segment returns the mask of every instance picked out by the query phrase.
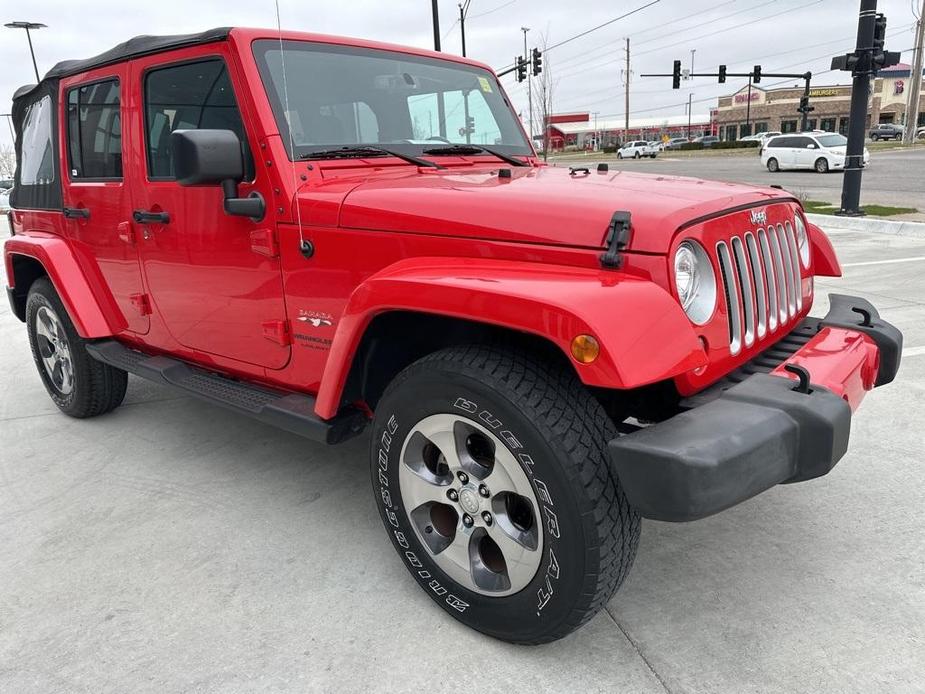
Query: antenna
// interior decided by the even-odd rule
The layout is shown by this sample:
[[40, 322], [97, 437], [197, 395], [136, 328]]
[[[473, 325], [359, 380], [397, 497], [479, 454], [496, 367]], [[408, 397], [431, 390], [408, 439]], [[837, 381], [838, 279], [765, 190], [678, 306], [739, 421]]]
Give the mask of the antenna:
[[[278, 33], [283, 81], [284, 102], [289, 144], [289, 152], [293, 185], [293, 191], [297, 193], [299, 186], [295, 158], [294, 141], [292, 131], [292, 124], [290, 118], [290, 108], [287, 77], [280, 16], [279, 0], [274, 0], [275, 4], [277, 29]], [[296, 198], [295, 204], [300, 244], [300, 251], [306, 254], [307, 248], [313, 250], [313, 246], [304, 239], [301, 212], [301, 207]]]

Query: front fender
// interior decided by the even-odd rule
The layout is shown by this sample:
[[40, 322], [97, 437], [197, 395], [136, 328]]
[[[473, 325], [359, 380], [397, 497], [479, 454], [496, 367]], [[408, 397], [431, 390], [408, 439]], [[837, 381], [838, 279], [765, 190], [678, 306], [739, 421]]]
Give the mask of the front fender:
[[20, 257], [31, 258], [41, 264], [65, 307], [79, 335], [85, 338], [98, 338], [110, 336], [124, 330], [127, 325], [102, 277], [85, 270], [78, 257], [64, 238], [51, 234], [34, 232], [26, 234], [19, 234], [6, 240], [4, 247], [6, 270], [10, 287], [16, 289], [15, 258]]
[[[368, 278], [353, 292], [338, 325], [319, 390], [315, 411], [327, 419], [338, 411], [342, 390], [357, 348], [370, 321], [380, 313], [397, 310], [430, 313], [495, 325], [541, 336], [554, 343], [570, 359], [580, 379], [587, 385], [618, 389], [630, 389], [669, 378], [706, 364], [707, 360], [691, 324], [674, 298], [653, 282], [611, 271], [500, 260], [437, 257], [402, 260]], [[594, 334], [601, 346], [600, 356], [591, 364], [579, 364], [571, 358], [570, 341], [579, 334]]]
[[814, 274], [818, 276], [842, 277], [842, 270], [833, 246], [829, 238], [821, 228], [807, 221], [807, 227], [812, 251]]

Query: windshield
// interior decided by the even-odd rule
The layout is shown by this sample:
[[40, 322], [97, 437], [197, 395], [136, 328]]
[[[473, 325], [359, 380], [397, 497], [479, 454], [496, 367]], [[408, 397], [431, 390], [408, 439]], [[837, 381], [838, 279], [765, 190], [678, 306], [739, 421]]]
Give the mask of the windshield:
[[818, 136], [816, 138], [820, 145], [826, 148], [846, 146], [847, 142], [847, 138], [839, 134], [831, 134]]
[[484, 69], [459, 63], [382, 50], [297, 41], [260, 40], [254, 43], [255, 56], [282, 138], [288, 149], [292, 139], [291, 159], [343, 146], [382, 145], [411, 156], [442, 145], [485, 145], [505, 154], [527, 156], [533, 153], [495, 76]]

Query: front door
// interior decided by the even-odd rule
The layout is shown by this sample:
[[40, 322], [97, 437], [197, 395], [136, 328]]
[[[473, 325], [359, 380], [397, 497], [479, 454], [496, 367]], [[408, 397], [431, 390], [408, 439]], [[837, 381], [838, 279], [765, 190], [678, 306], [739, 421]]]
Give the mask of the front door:
[[68, 234], [89, 251], [88, 255], [95, 260], [105, 283], [126, 320], [129, 331], [143, 334], [149, 331], [149, 320], [136, 244], [132, 233], [130, 196], [123, 178], [122, 152], [129, 149], [122, 136], [124, 92], [127, 83], [125, 64], [97, 71], [92, 78], [85, 75], [63, 84], [62, 106], [64, 129], [66, 136], [66, 170], [63, 189], [64, 213], [68, 220]]
[[142, 101], [139, 117], [135, 119], [144, 156], [136, 158], [139, 169], [132, 178], [139, 183], [132, 190], [134, 211], [142, 214], [142, 239], [138, 245], [154, 308], [175, 340], [191, 349], [273, 369], [282, 368], [289, 360], [280, 260], [252, 239], [267, 231], [267, 223], [259, 224], [243, 217], [226, 215], [223, 211], [223, 198], [220, 186], [181, 186], [175, 181], [169, 134], [175, 129], [227, 129], [236, 132], [243, 142], [248, 172], [238, 194], [245, 196], [254, 189], [272, 200], [266, 174], [256, 181], [252, 157], [255, 140], [244, 124], [225, 59], [218, 55], [167, 62], [162, 54], [132, 62], [132, 80], [140, 89]]

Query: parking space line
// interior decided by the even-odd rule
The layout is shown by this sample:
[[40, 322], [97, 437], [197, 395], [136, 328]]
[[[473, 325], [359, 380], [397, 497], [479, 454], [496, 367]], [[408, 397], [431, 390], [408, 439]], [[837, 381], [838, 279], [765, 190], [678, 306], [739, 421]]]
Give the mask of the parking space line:
[[843, 268], [870, 266], [901, 263], [925, 261], [925, 256], [917, 256], [915, 257], [903, 258], [874, 261], [868, 261], [842, 264]]
[[925, 355], [925, 346], [918, 346], [920, 347], [908, 348], [904, 349], [902, 353], [903, 358], [919, 356]]

